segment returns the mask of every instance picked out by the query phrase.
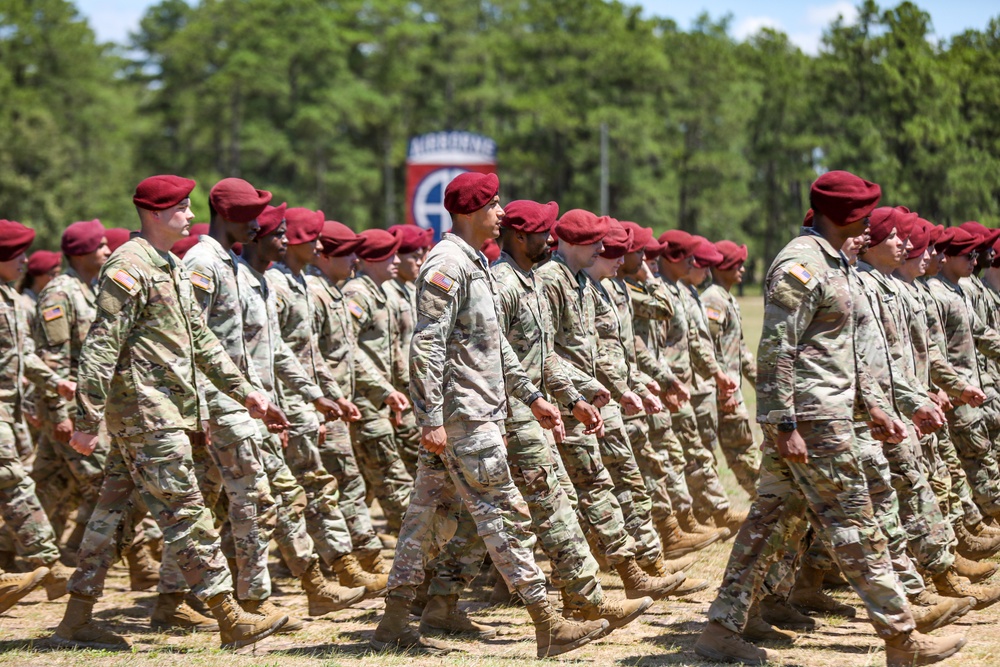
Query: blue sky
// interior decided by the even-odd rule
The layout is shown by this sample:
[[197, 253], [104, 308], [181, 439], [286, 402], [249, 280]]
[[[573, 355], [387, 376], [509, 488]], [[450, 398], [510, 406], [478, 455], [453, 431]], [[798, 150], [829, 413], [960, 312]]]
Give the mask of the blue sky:
[[[856, 14], [855, 3], [850, 0], [739, 0], [643, 0], [635, 3], [643, 6], [647, 14], [673, 18], [681, 27], [688, 27], [702, 11], [707, 11], [714, 19], [732, 13], [732, 34], [741, 39], [753, 34], [765, 26], [784, 30], [805, 52], [816, 53], [823, 28], [840, 14], [849, 19]], [[931, 14], [936, 37], [946, 38], [970, 28], [984, 28], [991, 17], [1000, 15], [1000, 4], [993, 0], [916, 0], [918, 6]], [[77, 0], [76, 4], [88, 19], [101, 41], [123, 41], [130, 30], [135, 29], [146, 7], [154, 3], [148, 0]], [[880, 6], [893, 6], [895, 1], [881, 0]]]

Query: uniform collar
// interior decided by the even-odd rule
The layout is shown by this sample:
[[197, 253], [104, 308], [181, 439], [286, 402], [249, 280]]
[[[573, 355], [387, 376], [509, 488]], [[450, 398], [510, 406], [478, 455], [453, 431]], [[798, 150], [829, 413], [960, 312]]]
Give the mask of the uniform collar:
[[582, 270], [575, 274], [573, 272], [566, 262], [563, 256], [558, 251], [553, 253], [550, 261], [555, 264], [562, 267], [566, 274], [572, 278], [577, 283], [577, 288], [582, 290], [586, 286], [588, 277], [585, 271]]
[[813, 237], [822, 250], [832, 258], [842, 261], [844, 264], [849, 265], [847, 258], [840, 249], [834, 248], [830, 242], [822, 236], [813, 228], [802, 228], [799, 236], [806, 237]]
[[512, 270], [515, 275], [525, 288], [532, 289], [534, 285], [533, 279], [534, 273], [534, 268], [527, 272], [525, 272], [511, 256], [503, 250], [496, 263], [508, 265]]
[[442, 242], [449, 241], [457, 245], [468, 258], [473, 262], [478, 264], [483, 268], [488, 269], [489, 265], [487, 259], [483, 253], [477, 249], [472, 248], [464, 239], [455, 234], [449, 232], [442, 235]]
[[140, 236], [134, 236], [131, 240], [135, 242], [146, 253], [151, 265], [157, 268], [170, 270], [172, 267], [177, 265], [176, 256], [168, 251], [166, 257], [155, 248], [144, 238]]
[[234, 267], [236, 266], [237, 256], [230, 250], [226, 250], [215, 238], [208, 235], [199, 235], [199, 243], [204, 243], [208, 245], [219, 259], [222, 259]]

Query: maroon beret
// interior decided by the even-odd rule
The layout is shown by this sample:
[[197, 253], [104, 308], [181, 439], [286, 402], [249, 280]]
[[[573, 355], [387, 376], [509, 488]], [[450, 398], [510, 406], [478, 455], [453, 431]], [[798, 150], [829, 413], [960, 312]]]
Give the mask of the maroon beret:
[[609, 231], [608, 222], [610, 218], [604, 217], [600, 218], [591, 212], [581, 209], [571, 209], [563, 214], [552, 230], [559, 240], [572, 245], [592, 245], [602, 241]]
[[505, 215], [500, 224], [504, 227], [529, 234], [550, 232], [555, 224], [559, 214], [559, 205], [553, 201], [543, 204], [529, 200], [516, 200], [504, 205]]
[[653, 260], [661, 256], [663, 249], [663, 245], [661, 245], [659, 241], [652, 237], [651, 237], [648, 243], [644, 247], [644, 256], [646, 259]]
[[100, 246], [106, 235], [106, 230], [98, 218], [88, 221], [79, 221], [71, 224], [63, 231], [61, 242], [61, 250], [67, 257], [87, 255], [96, 251]]
[[811, 208], [806, 211], [802, 225], [804, 227], [812, 227], [815, 214], [814, 210]]
[[355, 252], [360, 259], [371, 262], [379, 262], [387, 260], [397, 253], [400, 246], [400, 239], [386, 230], [380, 229], [371, 229], [362, 232], [358, 235], [361, 241]]
[[740, 245], [728, 240], [721, 240], [715, 244], [716, 249], [721, 253], [722, 259], [716, 268], [724, 271], [735, 268], [740, 264], [746, 261], [748, 257], [748, 249], [746, 245]]
[[601, 257], [609, 259], [617, 259], [622, 257], [628, 253], [633, 241], [634, 236], [632, 231], [624, 226], [616, 219], [608, 217], [608, 221], [609, 231], [602, 241], [604, 248]]
[[717, 266], [723, 259], [723, 255], [716, 247], [714, 243], [701, 236], [694, 236], [698, 241], [698, 245], [694, 253], [695, 265], [700, 268], [707, 268]]
[[35, 238], [35, 231], [18, 222], [0, 219], [0, 261], [5, 262], [13, 259], [27, 250]]
[[248, 223], [257, 218], [271, 200], [272, 196], [271, 192], [256, 189], [248, 182], [239, 178], [227, 178], [218, 182], [210, 191], [209, 202], [214, 209], [223, 219], [237, 223]]
[[199, 242], [199, 237], [209, 233], [209, 224], [205, 223], [192, 224], [189, 230], [189, 236], [183, 238], [177, 241], [171, 248], [172, 253], [183, 259], [187, 252]]
[[353, 253], [363, 240], [351, 229], [338, 221], [325, 221], [319, 238], [323, 247], [322, 251], [325, 256], [341, 257]]
[[949, 238], [944, 247], [944, 254], [947, 256], [963, 256], [975, 251], [981, 242], [979, 237], [968, 232], [960, 228], [952, 228], [953, 230]]
[[909, 238], [911, 248], [907, 255], [907, 259], [914, 259], [922, 256], [929, 246], [931, 238], [931, 231], [934, 227], [928, 221], [918, 218], [913, 225]]
[[131, 230], [123, 228], [105, 228], [105, 234], [110, 252], [113, 252], [127, 241], [128, 241], [132, 234]]
[[990, 229], [979, 223], [974, 221], [966, 221], [958, 227], [981, 239], [977, 250], [982, 251], [988, 248], [991, 248], [1000, 236], [1000, 230]]
[[283, 203], [278, 206], [272, 206], [268, 205], [257, 217], [258, 223], [260, 227], [256, 238], [262, 238], [272, 234], [280, 227], [281, 223], [285, 221], [285, 217], [287, 209], [287, 203]]
[[396, 236], [400, 239], [400, 246], [397, 252], [400, 254], [407, 254], [416, 252], [424, 248], [429, 247], [430, 243], [426, 230], [414, 224], [401, 224], [392, 226], [387, 230]]
[[148, 178], [139, 183], [133, 197], [133, 203], [140, 208], [155, 211], [169, 209], [188, 197], [196, 185], [194, 180], [172, 175], [156, 175]]
[[628, 221], [620, 221], [621, 225], [632, 232], [632, 242], [627, 252], [632, 253], [645, 249], [653, 239], [653, 234], [652, 229], [643, 227], [634, 222]]
[[812, 208], [825, 216], [835, 224], [843, 226], [865, 218], [875, 209], [881, 196], [881, 190], [878, 185], [845, 171], [830, 171], [819, 177], [811, 186], [810, 197]]
[[39, 250], [32, 253], [28, 258], [26, 271], [29, 276], [37, 277], [46, 274], [61, 265], [62, 256], [60, 253], [46, 250]]
[[464, 172], [452, 180], [446, 188], [444, 198], [444, 208], [452, 214], [470, 214], [484, 207], [499, 192], [499, 180], [496, 174], [484, 174], [476, 172]]
[[930, 232], [930, 240], [929, 245], [936, 245], [941, 242], [946, 230], [942, 225], [934, 225]]
[[287, 224], [286, 237], [289, 245], [297, 245], [316, 242], [320, 235], [325, 221], [325, 217], [322, 211], [315, 211], [301, 207], [294, 207], [285, 209], [285, 219]]
[[909, 238], [913, 232], [920, 218], [918, 213], [910, 211], [906, 206], [896, 206], [897, 216], [897, 232], [904, 240]]
[[877, 246], [886, 240], [893, 230], [897, 230], [898, 235], [903, 236], [898, 228], [898, 222], [901, 217], [896, 208], [885, 206], [874, 209], [870, 215], [870, 223], [869, 232], [872, 246]]
[[994, 257], [991, 263], [991, 268], [1000, 268], [1000, 238], [993, 244]]
[[487, 259], [488, 264], [492, 264], [500, 258], [501, 251], [497, 242], [493, 239], [487, 239], [480, 248], [480, 250]]
[[949, 227], [944, 227], [941, 225], [937, 225], [935, 230], [932, 231], [931, 242], [935, 245], [938, 252], [943, 253], [946, 245], [950, 242], [957, 228]]
[[679, 262], [693, 256], [701, 242], [698, 239], [690, 234], [682, 230], [670, 230], [661, 234], [658, 240], [661, 244], [661, 256], [671, 262]]

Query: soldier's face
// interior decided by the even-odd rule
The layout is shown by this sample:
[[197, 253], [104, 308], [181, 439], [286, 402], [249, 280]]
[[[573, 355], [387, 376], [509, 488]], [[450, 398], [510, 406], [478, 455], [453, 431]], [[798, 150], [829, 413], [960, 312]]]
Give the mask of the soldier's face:
[[391, 258], [378, 262], [372, 262], [368, 261], [364, 262], [364, 271], [376, 282], [380, 284], [397, 277], [398, 273], [399, 259], [397, 255], [393, 255]]
[[157, 212], [160, 222], [175, 236], [177, 240], [190, 235], [190, 221], [195, 217], [190, 207], [190, 199], [185, 199], [172, 208]]
[[615, 276], [622, 263], [623, 258], [608, 258], [598, 256], [593, 266], [594, 271], [600, 279], [610, 278]]
[[287, 249], [286, 227], [286, 223], [281, 223], [277, 229], [272, 233], [254, 240], [259, 250], [262, 260], [269, 262], [280, 262], [284, 260]]
[[537, 233], [524, 235], [525, 251], [526, 256], [533, 262], [537, 264], [548, 258], [550, 253], [550, 247], [548, 243], [549, 236], [549, 232], [541, 232]]
[[25, 269], [27, 262], [27, 255], [23, 252], [13, 258], [0, 263], [0, 282], [12, 282], [18, 279]]
[[109, 257], [110, 257], [111, 251], [106, 239], [102, 239], [101, 244], [95, 253], [95, 259], [97, 267], [100, 267], [104, 265]]
[[415, 252], [398, 255], [399, 259], [398, 272], [398, 276], [401, 280], [409, 282], [415, 281], [418, 275], [423, 260], [424, 250], [422, 249]]
[[629, 275], [635, 274], [638, 270], [643, 260], [643, 250], [639, 250], [634, 252], [628, 253], [624, 256], [621, 270], [624, 274]]
[[328, 267], [329, 269], [328, 276], [335, 281], [345, 280], [351, 277], [357, 260], [353, 253], [345, 256], [327, 258]]
[[233, 243], [239, 243], [244, 244], [252, 242], [256, 237], [260, 229], [259, 222], [255, 219], [248, 223], [226, 223], [226, 229], [227, 235]]

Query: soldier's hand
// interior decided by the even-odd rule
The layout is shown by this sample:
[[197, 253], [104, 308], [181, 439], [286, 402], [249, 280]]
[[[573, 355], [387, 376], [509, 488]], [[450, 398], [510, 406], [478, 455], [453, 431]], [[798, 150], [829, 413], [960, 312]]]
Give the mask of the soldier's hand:
[[662, 392], [661, 388], [659, 384], [656, 380], [652, 380], [644, 386], [652, 393], [658, 395]]
[[894, 444], [901, 442], [907, 435], [906, 427], [900, 420], [892, 417], [882, 410], [878, 408], [872, 408], [870, 411], [871, 420], [868, 424], [872, 431], [872, 435], [875, 439]]
[[403, 412], [410, 408], [410, 404], [408, 398], [402, 392], [394, 391], [385, 399], [384, 403], [392, 410], [398, 412]]
[[278, 433], [286, 430], [291, 426], [284, 412], [273, 403], [268, 402], [267, 407], [262, 419], [270, 433]]
[[619, 401], [623, 414], [627, 416], [631, 416], [639, 414], [643, 411], [643, 407], [642, 400], [633, 392], [629, 391], [624, 393]]
[[429, 452], [433, 454], [441, 454], [444, 450], [447, 443], [447, 436], [444, 426], [430, 427], [424, 426], [421, 432], [421, 445]]
[[651, 393], [644, 397], [642, 400], [644, 410], [648, 415], [657, 414], [663, 410], [663, 406], [656, 394]]
[[[561, 422], [553, 430], [553, 434], [554, 440], [556, 444], [562, 443], [565, 439], [566, 432], [565, 431], [565, 424]], [[506, 445], [506, 439], [505, 442]]]
[[690, 391], [685, 385], [677, 381], [665, 388], [662, 397], [666, 400], [669, 396], [678, 407], [690, 401]]
[[[937, 404], [945, 413], [949, 412], [954, 409], [955, 405], [960, 404], [956, 402], [953, 402], [946, 392], [940, 389], [935, 392], [931, 392], [932, 396], [932, 401], [935, 394], [938, 397]], [[960, 399], [956, 399], [956, 401], [960, 401]]]
[[333, 421], [342, 418], [343, 414], [339, 404], [325, 397], [318, 397], [313, 403], [313, 404], [317, 411], [326, 416], [327, 420]]
[[974, 386], [970, 385], [964, 388], [959, 399], [964, 403], [974, 407], [980, 407], [986, 401], [986, 395], [982, 390]]
[[603, 387], [595, 393], [591, 403], [594, 407], [599, 409], [607, 405], [611, 399], [610, 391]]
[[357, 406], [352, 402], [346, 398], [341, 398], [336, 400], [337, 405], [341, 408], [342, 414], [341, 419], [346, 422], [355, 422], [361, 419], [361, 413]]
[[734, 394], [719, 405], [720, 413], [727, 414], [731, 414], [735, 413], [739, 406], [739, 402]]
[[930, 403], [923, 406], [914, 412], [913, 421], [921, 435], [933, 433], [940, 429], [943, 425], [945, 421], [945, 416], [939, 407]]
[[63, 444], [68, 444], [72, 437], [74, 430], [74, 424], [72, 419], [68, 418], [54, 425], [54, 436], [57, 441]]
[[61, 398], [67, 401], [74, 401], [77, 383], [69, 380], [60, 380], [57, 384], [57, 392]]
[[575, 403], [572, 410], [573, 416], [586, 427], [586, 433], [590, 434], [596, 431], [603, 423], [599, 410], [585, 401], [581, 400]]
[[808, 456], [808, 450], [805, 442], [797, 429], [790, 432], [784, 432], [778, 431], [776, 435], [776, 444], [780, 458], [791, 462], [806, 463]]
[[325, 443], [327, 431], [325, 423], [321, 423], [318, 434], [318, 439], [317, 444], [321, 447]]
[[70, 439], [69, 444], [75, 451], [84, 456], [88, 456], [93, 453], [98, 441], [98, 435], [86, 433], [79, 431], [75, 431]]
[[649, 270], [647, 265], [645, 261], [641, 261], [639, 267], [635, 273], [635, 279], [641, 283], [646, 282], [649, 278]]
[[664, 393], [662, 399], [664, 406], [669, 413], [678, 413], [682, 405], [676, 394]]
[[558, 410], [550, 403], [543, 398], [537, 398], [529, 406], [535, 418], [544, 429], [551, 430], [557, 425], [562, 423], [561, 416]]
[[265, 395], [257, 391], [253, 391], [247, 395], [244, 404], [253, 419], [263, 419], [268, 409], [269, 401]]
[[718, 394], [724, 400], [733, 395], [738, 387], [736, 381], [720, 370], [715, 376]]

